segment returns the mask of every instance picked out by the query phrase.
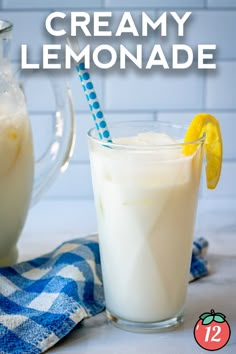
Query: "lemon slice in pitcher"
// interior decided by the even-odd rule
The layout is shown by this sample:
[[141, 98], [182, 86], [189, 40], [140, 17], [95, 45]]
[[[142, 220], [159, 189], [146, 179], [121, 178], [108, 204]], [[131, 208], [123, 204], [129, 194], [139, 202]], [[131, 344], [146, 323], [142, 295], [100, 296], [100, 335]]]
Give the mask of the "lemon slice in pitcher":
[[[201, 137], [205, 134], [205, 138], [204, 147], [206, 158], [206, 173], [207, 185], [208, 189], [213, 189], [216, 187], [221, 175], [222, 160], [223, 146], [220, 125], [217, 119], [213, 116], [209, 114], [204, 113], [200, 113], [195, 116], [192, 121], [185, 135], [184, 142], [190, 142], [195, 140]], [[198, 145], [190, 144], [184, 146], [183, 151], [184, 155], [190, 155], [194, 152]]]

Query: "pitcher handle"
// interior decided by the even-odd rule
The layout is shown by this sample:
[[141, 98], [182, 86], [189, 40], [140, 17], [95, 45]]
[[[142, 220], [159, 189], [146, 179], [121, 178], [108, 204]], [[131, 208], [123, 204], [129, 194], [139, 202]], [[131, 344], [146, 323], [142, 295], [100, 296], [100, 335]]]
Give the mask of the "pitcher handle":
[[[47, 72], [47, 76], [50, 80], [51, 86], [52, 86], [55, 98], [55, 112], [53, 116], [53, 121], [54, 131], [53, 138], [47, 150], [35, 163], [35, 168], [34, 179], [31, 203], [31, 207], [36, 204], [52, 183], [60, 172], [64, 172], [67, 168], [74, 149], [76, 136], [75, 133], [75, 116], [71, 90], [63, 84], [62, 88], [62, 81], [54, 72]], [[25, 91], [24, 87], [27, 81], [23, 76], [25, 74], [21, 74], [18, 78], [21, 88]], [[32, 78], [32, 71], [30, 76]], [[27, 96], [26, 98], [26, 104], [27, 102]]]

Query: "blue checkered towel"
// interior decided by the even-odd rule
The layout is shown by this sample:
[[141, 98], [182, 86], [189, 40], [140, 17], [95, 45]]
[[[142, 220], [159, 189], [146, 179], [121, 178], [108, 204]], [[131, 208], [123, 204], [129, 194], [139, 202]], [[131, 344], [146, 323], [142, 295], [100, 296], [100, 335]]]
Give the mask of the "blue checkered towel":
[[[97, 235], [93, 235], [77, 239], [64, 243], [52, 252], [38, 258], [9, 267], [0, 268], [0, 354], [42, 353], [51, 347], [72, 330], [79, 322], [104, 310], [105, 306], [102, 283], [99, 250]], [[194, 242], [191, 270], [191, 281], [207, 274], [207, 265], [202, 255], [207, 247], [207, 242], [203, 239], [199, 239]]]
[[206, 254], [208, 247], [208, 241], [202, 237], [200, 237], [193, 241], [192, 256], [190, 270], [189, 280], [190, 282], [198, 279], [202, 277], [207, 275], [209, 270], [208, 268], [208, 264], [206, 258]]

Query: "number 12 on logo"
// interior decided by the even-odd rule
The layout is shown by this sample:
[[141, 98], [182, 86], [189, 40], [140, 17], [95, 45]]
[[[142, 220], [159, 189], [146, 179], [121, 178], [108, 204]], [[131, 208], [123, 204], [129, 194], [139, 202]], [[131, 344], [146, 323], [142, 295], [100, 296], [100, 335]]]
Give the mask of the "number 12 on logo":
[[199, 346], [206, 350], [213, 351], [218, 350], [224, 347], [228, 342], [230, 338], [231, 331], [225, 315], [221, 313], [216, 313], [212, 309], [211, 312], [207, 312], [202, 314], [196, 324], [194, 328], [194, 336], [196, 341]]

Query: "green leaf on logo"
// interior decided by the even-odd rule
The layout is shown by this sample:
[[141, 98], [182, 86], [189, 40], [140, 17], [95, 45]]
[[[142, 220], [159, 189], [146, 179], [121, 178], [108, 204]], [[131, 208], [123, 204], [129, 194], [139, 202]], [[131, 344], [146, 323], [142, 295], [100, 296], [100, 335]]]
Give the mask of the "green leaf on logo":
[[200, 317], [200, 319], [204, 320], [205, 318], [211, 315], [211, 313], [207, 312], [205, 313], [203, 313]]
[[222, 316], [218, 315], [217, 313], [214, 317], [214, 320], [219, 323], [221, 323], [225, 321], [223, 317], [222, 319]]
[[209, 324], [213, 321], [214, 317], [213, 315], [209, 315], [203, 320], [202, 324], [205, 325]]
[[222, 317], [224, 320], [226, 317], [224, 314], [220, 313], [216, 312], [218, 313], [215, 313], [215, 317], [216, 315]]

